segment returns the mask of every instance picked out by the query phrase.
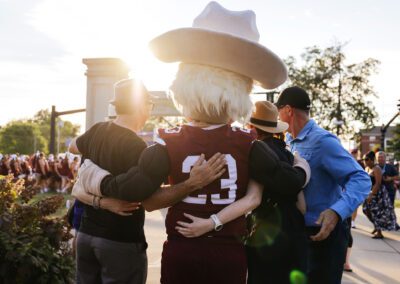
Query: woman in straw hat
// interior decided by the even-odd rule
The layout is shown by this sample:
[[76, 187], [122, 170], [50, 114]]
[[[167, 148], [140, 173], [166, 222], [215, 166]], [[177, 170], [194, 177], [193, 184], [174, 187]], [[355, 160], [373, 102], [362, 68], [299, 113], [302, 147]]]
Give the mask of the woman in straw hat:
[[[245, 283], [247, 272], [246, 254], [242, 239], [247, 233], [244, 214], [257, 206], [260, 201], [262, 186], [254, 181], [249, 181], [251, 177], [262, 183], [268, 183], [277, 188], [298, 188], [306, 181], [307, 163], [299, 158], [295, 167], [282, 163], [266, 145], [260, 142], [253, 142], [254, 138], [250, 131], [229, 126], [231, 122], [249, 117], [252, 107], [249, 96], [254, 80], [269, 89], [276, 88], [286, 80], [287, 76], [284, 64], [274, 53], [258, 43], [259, 34], [256, 28], [255, 15], [253, 11], [244, 11], [236, 12], [227, 10], [215, 2], [211, 2], [199, 16], [194, 20], [193, 27], [174, 30], [163, 34], [151, 41], [150, 46], [155, 55], [161, 60], [167, 62], [181, 62], [176, 78], [171, 87], [175, 103], [189, 122], [183, 126], [159, 131], [158, 143], [143, 153], [141, 160], [154, 169], [146, 171], [153, 177], [155, 172], [168, 175], [170, 184], [176, 184], [186, 179], [194, 162], [203, 153], [208, 160], [217, 151], [225, 154], [227, 171], [220, 179], [194, 192], [181, 201], [169, 208], [166, 218], [166, 228], [168, 240], [164, 243], [161, 266], [161, 283]], [[116, 198], [122, 191], [126, 197], [138, 186], [137, 177], [144, 173], [132, 170], [127, 174], [115, 177], [107, 176], [100, 184], [100, 188], [85, 188], [92, 193], [106, 192]], [[187, 229], [181, 224], [197, 217], [206, 218], [213, 224], [213, 230], [205, 235], [194, 238], [186, 238], [183, 234]], [[226, 214], [222, 209], [231, 205], [234, 209]], [[170, 161], [160, 169], [160, 159]], [[156, 180], [164, 180], [158, 176]]]
[[[305, 232], [304, 215], [306, 206], [302, 190], [305, 185], [296, 189], [288, 190], [282, 189], [275, 191], [266, 183], [261, 205], [254, 212], [252, 219], [254, 227], [254, 231], [247, 242], [247, 251], [249, 271], [248, 278], [248, 283], [291, 283], [292, 279], [296, 274], [305, 277], [306, 269], [306, 255], [307, 241]], [[297, 156], [292, 154], [286, 147], [283, 134], [288, 128], [288, 123], [278, 121], [278, 110], [271, 102], [256, 102], [256, 109], [250, 120], [250, 124], [257, 131], [257, 138], [267, 144], [281, 160], [292, 165]]]

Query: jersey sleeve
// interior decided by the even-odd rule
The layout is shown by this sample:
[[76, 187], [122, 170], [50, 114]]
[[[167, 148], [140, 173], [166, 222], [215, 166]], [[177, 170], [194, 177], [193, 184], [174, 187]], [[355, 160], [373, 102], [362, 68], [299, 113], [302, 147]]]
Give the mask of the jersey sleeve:
[[167, 177], [170, 169], [169, 159], [167, 151], [163, 145], [156, 144], [147, 148], [143, 151], [139, 160], [138, 166], [132, 167], [126, 173], [115, 176], [108, 176], [101, 181], [101, 191], [103, 195], [129, 201], [134, 201], [139, 202], [144, 200], [151, 196], [160, 186]]
[[264, 185], [265, 190], [270, 190], [275, 193], [284, 196], [296, 196], [301, 190], [306, 178], [304, 171], [299, 168], [293, 167], [289, 163], [279, 160], [277, 155], [264, 143], [260, 141], [254, 141], [250, 154], [250, 159], [249, 163], [250, 167], [250, 177], [260, 183]]

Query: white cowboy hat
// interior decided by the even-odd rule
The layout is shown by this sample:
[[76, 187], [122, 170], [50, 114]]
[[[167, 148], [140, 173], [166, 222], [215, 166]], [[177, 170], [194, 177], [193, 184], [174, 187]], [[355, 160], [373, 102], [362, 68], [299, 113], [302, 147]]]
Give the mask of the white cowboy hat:
[[260, 83], [263, 88], [270, 89], [274, 89], [286, 81], [287, 77], [287, 71], [285, 66], [281, 59], [270, 50], [258, 43], [259, 39], [259, 34], [256, 26], [255, 13], [249, 10], [245, 11], [231, 11], [224, 8], [219, 4], [215, 2], [210, 2], [199, 16], [195, 19], [191, 28], [181, 28], [167, 32], [153, 39], [149, 44], [150, 48], [158, 59], [165, 62], [181, 62], [207, 65], [222, 68], [248, 77]]
[[286, 122], [278, 121], [278, 110], [275, 105], [268, 101], [259, 101], [255, 103], [255, 111], [252, 113], [249, 124], [253, 125], [253, 126], [262, 130], [269, 133], [282, 133], [288, 129], [288, 125]]

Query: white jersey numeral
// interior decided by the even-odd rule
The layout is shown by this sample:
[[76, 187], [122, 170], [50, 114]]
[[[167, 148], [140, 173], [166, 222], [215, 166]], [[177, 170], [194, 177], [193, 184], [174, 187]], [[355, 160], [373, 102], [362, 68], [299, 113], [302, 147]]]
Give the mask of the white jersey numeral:
[[[211, 202], [218, 205], [225, 204], [229, 204], [234, 202], [236, 198], [237, 184], [236, 185], [237, 177], [237, 168], [235, 159], [229, 154], [224, 154], [227, 162], [229, 178], [225, 179], [221, 179], [221, 189], [229, 188], [228, 194], [228, 198], [221, 198], [221, 194], [211, 194]], [[190, 173], [191, 167], [193, 166], [200, 156], [198, 155], [192, 155], [194, 156], [189, 156], [184, 159], [182, 166], [182, 173]], [[207, 198], [207, 194], [200, 194], [196, 196], [198, 197], [193, 196], [189, 196], [184, 199], [183, 198], [183, 202], [195, 204], [206, 204]]]

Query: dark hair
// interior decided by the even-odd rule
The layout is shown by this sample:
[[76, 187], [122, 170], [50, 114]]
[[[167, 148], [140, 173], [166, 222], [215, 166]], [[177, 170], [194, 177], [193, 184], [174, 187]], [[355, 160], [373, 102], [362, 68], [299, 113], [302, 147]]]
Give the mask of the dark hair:
[[254, 127], [256, 131], [258, 137], [263, 135], [267, 136], [271, 136], [272, 138], [273, 134], [262, 130], [256, 127]]
[[364, 155], [364, 160], [368, 160], [375, 161], [375, 153], [372, 151], [370, 151]]
[[268, 137], [272, 137], [270, 138], [274, 137], [283, 141], [285, 140], [285, 137], [283, 133], [272, 133], [264, 131], [256, 127], [254, 127], [256, 131], [258, 137], [265, 135], [263, 136]]

